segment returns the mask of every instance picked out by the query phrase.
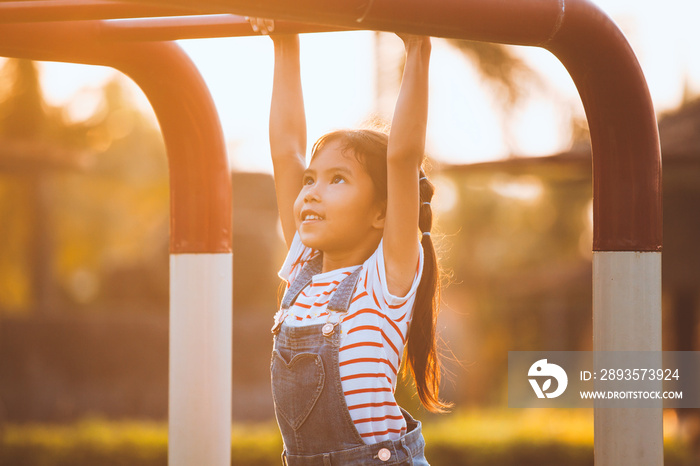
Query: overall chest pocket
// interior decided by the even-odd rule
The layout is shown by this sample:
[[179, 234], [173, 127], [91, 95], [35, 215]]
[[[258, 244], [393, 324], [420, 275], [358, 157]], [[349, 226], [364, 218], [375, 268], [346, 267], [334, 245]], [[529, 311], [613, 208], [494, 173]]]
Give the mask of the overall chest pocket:
[[277, 350], [273, 350], [271, 367], [272, 393], [276, 409], [279, 415], [295, 430], [299, 429], [311, 412], [321, 394], [325, 379], [325, 373], [320, 355], [313, 353], [297, 353], [288, 363]]

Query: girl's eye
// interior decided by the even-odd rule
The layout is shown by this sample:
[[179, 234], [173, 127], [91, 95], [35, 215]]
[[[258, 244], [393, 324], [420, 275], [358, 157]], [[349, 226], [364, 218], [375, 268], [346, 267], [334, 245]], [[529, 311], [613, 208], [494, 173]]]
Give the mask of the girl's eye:
[[314, 181], [312, 177], [311, 177], [308, 176], [303, 178], [303, 185], [306, 186], [313, 185]]
[[335, 184], [342, 183], [346, 181], [344, 177], [340, 175], [335, 175], [332, 180], [332, 183]]

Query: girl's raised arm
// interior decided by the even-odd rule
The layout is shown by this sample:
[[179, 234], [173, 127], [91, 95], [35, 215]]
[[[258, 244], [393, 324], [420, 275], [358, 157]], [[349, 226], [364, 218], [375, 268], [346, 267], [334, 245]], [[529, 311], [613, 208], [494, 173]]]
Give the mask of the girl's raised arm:
[[[284, 237], [288, 248], [291, 244], [296, 230], [296, 224], [293, 212], [294, 202], [301, 188], [303, 172], [305, 168], [306, 138], [306, 123], [300, 73], [299, 35], [271, 35], [274, 45], [275, 58], [273, 86], [269, 126], [269, 136], [278, 206]], [[269, 32], [260, 27], [270, 23], [257, 23], [263, 33]], [[256, 24], [251, 21], [255, 29]]]
[[387, 158], [387, 210], [383, 238], [388, 290], [394, 295], [403, 296], [410, 290], [418, 261], [420, 244], [418, 237], [419, 203], [420, 198], [419, 187], [420, 168], [424, 157], [428, 107], [428, 81], [431, 46], [429, 37], [409, 36], [400, 36], [405, 44], [406, 60], [401, 87], [392, 122], [389, 138]]

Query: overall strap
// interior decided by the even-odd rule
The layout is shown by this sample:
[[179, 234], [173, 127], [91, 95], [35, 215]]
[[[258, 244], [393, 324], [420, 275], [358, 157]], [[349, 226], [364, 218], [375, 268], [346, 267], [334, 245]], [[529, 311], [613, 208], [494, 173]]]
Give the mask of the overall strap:
[[360, 266], [348, 276], [342, 280], [333, 293], [328, 304], [327, 309], [330, 311], [341, 312], [346, 312], [349, 308], [350, 302], [363, 267]]
[[306, 262], [299, 274], [291, 284], [284, 296], [281, 305], [281, 309], [287, 309], [292, 306], [303, 289], [311, 283], [313, 276], [319, 273], [322, 269], [322, 255], [319, 254]]

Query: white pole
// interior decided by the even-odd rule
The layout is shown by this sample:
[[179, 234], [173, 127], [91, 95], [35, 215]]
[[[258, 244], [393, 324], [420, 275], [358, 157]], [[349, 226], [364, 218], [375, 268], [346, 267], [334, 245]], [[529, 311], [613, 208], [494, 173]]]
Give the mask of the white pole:
[[231, 394], [232, 372], [232, 253], [218, 253], [214, 254], [171, 254], [170, 265], [170, 308], [169, 435], [169, 466], [231, 466]]
[[[661, 351], [661, 252], [593, 251], [593, 351]], [[600, 408], [594, 410], [594, 427], [595, 431], [594, 454], [596, 466], [663, 466], [663, 438], [662, 407], [660, 401], [657, 408]]]

